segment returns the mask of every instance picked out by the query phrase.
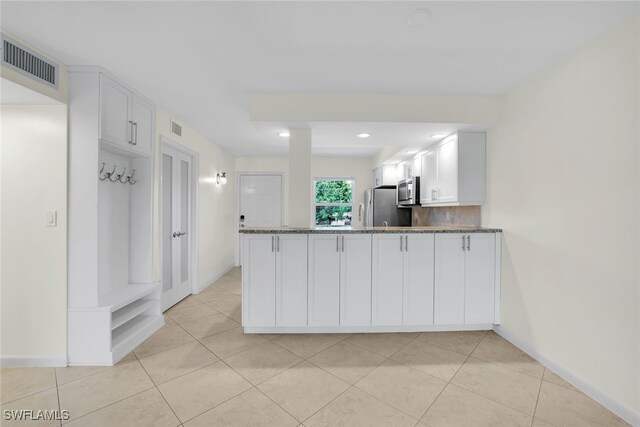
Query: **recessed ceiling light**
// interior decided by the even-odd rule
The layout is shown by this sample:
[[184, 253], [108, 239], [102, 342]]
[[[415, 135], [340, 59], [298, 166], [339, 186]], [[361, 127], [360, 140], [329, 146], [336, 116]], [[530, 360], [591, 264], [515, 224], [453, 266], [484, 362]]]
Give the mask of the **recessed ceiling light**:
[[363, 138], [367, 138], [371, 136], [369, 133], [360, 133], [356, 135], [358, 136], [356, 137]]
[[432, 134], [431, 137], [432, 138], [436, 139], [445, 137], [446, 135], [447, 134], [437, 133], [436, 134]]
[[291, 134], [287, 131], [281, 131], [283, 132], [278, 132], [277, 135], [281, 137], [289, 137], [290, 135]]
[[425, 8], [420, 8], [412, 12], [407, 19], [407, 25], [414, 27], [418, 27], [425, 26], [430, 18], [431, 14], [430, 10]]

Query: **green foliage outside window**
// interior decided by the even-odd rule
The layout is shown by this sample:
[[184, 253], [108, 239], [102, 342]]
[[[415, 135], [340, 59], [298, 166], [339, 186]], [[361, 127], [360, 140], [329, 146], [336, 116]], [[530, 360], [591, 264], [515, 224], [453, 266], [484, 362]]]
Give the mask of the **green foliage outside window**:
[[348, 180], [317, 180], [315, 184], [316, 220], [316, 225], [327, 226], [332, 226], [351, 225], [352, 209], [352, 181]]

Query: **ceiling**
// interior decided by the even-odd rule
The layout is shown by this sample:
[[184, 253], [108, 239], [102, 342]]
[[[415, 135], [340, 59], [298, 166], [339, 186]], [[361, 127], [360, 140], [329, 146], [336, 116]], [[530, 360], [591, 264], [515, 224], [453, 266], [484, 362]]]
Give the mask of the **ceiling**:
[[[268, 2], [1, 2], [2, 28], [69, 65], [101, 65], [188, 125], [236, 155], [286, 155], [287, 148], [272, 126], [249, 122], [250, 94], [269, 92], [307, 93], [500, 94], [528, 77], [537, 70], [563, 56], [639, 9], [638, 2], [479, 2]], [[365, 141], [353, 137], [354, 129], [364, 129], [364, 124], [310, 124], [314, 132], [313, 153], [329, 155], [368, 155], [389, 141], [412, 140], [432, 131], [432, 125], [375, 124], [375, 136]], [[415, 15], [418, 25], [407, 24], [413, 11], [427, 7], [428, 13]]]

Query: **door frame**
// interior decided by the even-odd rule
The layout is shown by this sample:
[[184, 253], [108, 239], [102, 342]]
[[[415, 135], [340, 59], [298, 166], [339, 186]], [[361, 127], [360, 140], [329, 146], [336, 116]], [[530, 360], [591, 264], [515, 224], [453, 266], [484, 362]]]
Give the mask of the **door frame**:
[[[189, 232], [191, 236], [191, 243], [190, 247], [191, 255], [190, 267], [191, 287], [191, 294], [200, 292], [198, 280], [198, 252], [197, 252], [199, 240], [198, 202], [199, 162], [199, 153], [173, 140], [161, 135], [160, 138], [160, 153], [158, 163], [159, 176], [158, 183], [158, 220], [160, 246], [159, 251], [159, 262], [162, 272], [162, 268], [164, 245], [162, 242], [162, 204], [163, 200], [162, 189], [162, 156], [165, 147], [167, 147], [180, 152], [191, 159], [191, 219], [190, 217], [191, 229]], [[160, 276], [161, 289], [163, 289], [163, 278], [161, 273]]]
[[[281, 176], [281, 227], [284, 223], [284, 218], [285, 214], [284, 209], [284, 200], [285, 196], [284, 187], [285, 172], [248, 172], [236, 171], [236, 185], [235, 222], [239, 231], [240, 226], [239, 222], [240, 208], [240, 196], [241, 176]], [[242, 248], [241, 235], [238, 231], [236, 238], [235, 265], [237, 267], [241, 265], [241, 256]]]

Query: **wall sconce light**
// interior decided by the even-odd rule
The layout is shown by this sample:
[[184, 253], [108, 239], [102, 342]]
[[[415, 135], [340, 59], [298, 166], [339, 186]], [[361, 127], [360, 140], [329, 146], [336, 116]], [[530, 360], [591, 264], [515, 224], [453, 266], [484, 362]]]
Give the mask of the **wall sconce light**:
[[219, 186], [221, 184], [226, 186], [227, 182], [226, 172], [216, 173], [216, 182]]

